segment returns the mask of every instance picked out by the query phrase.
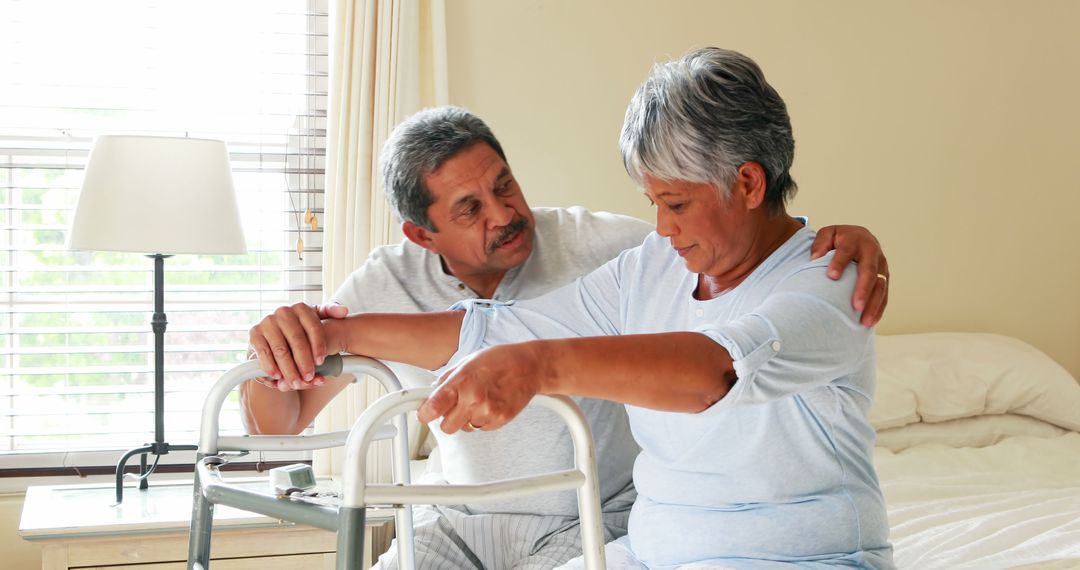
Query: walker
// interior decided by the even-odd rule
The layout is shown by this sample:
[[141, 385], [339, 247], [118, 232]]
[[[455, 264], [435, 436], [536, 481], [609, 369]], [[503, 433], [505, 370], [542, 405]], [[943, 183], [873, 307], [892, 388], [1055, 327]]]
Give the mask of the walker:
[[[242, 382], [264, 376], [256, 361], [245, 362], [226, 372], [211, 389], [204, 404], [194, 482], [194, 495], [187, 564], [188, 570], [209, 570], [214, 504], [222, 504], [271, 517], [337, 532], [337, 570], [361, 570], [363, 561], [365, 514], [367, 506], [387, 506], [395, 510], [399, 568], [415, 569], [411, 504], [440, 504], [449, 505], [505, 499], [530, 494], [576, 489], [585, 566], [588, 570], [602, 570], [605, 566], [595, 454], [590, 429], [581, 411], [567, 396], [536, 396], [532, 402], [550, 409], [568, 425], [575, 449], [575, 468], [539, 475], [472, 485], [413, 485], [410, 480], [407, 416], [429, 397], [434, 388], [403, 389], [393, 372], [380, 361], [364, 357], [333, 355], [316, 372], [327, 377], [345, 373], [371, 376], [389, 392], [363, 412], [350, 430], [307, 436], [219, 436], [219, 415], [227, 395]], [[347, 450], [339, 505], [312, 504], [231, 484], [222, 477], [219, 467], [227, 461], [223, 454], [240, 452], [324, 449], [344, 445]], [[393, 484], [373, 484], [365, 481], [367, 449], [372, 441], [392, 438]]]

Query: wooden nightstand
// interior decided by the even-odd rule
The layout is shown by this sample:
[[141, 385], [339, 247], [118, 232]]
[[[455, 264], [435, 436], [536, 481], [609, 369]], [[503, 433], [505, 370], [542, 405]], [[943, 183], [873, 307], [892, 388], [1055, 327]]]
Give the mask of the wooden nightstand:
[[[125, 489], [123, 505], [113, 507], [115, 488], [110, 485], [38, 486], [27, 489], [19, 530], [23, 539], [41, 543], [43, 570], [138, 568], [142, 570], [179, 570], [185, 567], [192, 502], [191, 482], [153, 484], [148, 490]], [[215, 509], [210, 570], [301, 569], [333, 569], [335, 560], [336, 540], [334, 532], [290, 523], [219, 505]], [[365, 567], [370, 564], [370, 552], [384, 552], [392, 531], [393, 511], [372, 509], [367, 516]], [[265, 478], [244, 483], [262, 489], [268, 484]]]

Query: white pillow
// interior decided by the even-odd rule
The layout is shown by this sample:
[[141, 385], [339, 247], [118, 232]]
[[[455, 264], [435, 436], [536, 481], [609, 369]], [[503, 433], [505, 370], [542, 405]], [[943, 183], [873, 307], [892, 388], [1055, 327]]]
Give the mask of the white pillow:
[[936, 444], [951, 447], [986, 447], [995, 444], [1008, 437], [1021, 436], [1048, 438], [1059, 436], [1069, 432], [1064, 429], [1043, 421], [1026, 416], [1011, 414], [1002, 415], [984, 415], [947, 421], [938, 423], [915, 423], [900, 427], [877, 431], [876, 445], [897, 453], [915, 445]]
[[877, 336], [876, 341], [877, 363], [877, 391], [870, 417], [872, 425], [878, 430], [898, 427], [918, 422], [934, 423], [987, 414], [1011, 413], [1029, 416], [1074, 431], [1080, 431], [1080, 386], [1067, 371], [1039, 350], [1017, 339], [1000, 335], [976, 333], [922, 333], [905, 335]]

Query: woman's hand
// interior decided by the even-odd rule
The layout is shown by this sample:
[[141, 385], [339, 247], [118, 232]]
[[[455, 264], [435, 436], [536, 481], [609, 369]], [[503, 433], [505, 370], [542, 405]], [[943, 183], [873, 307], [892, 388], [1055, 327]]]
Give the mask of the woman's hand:
[[459, 430], [470, 431], [477, 429], [488, 431], [500, 428], [518, 415], [541, 390], [543, 377], [547, 372], [537, 343], [521, 343], [490, 347], [471, 355], [441, 377], [439, 387], [418, 410], [418, 419], [425, 424], [442, 416], [441, 429], [449, 435]]

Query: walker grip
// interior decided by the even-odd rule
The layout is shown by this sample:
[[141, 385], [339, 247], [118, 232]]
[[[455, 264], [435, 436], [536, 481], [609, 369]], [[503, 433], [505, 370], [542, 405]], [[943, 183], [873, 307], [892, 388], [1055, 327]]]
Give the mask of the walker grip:
[[335, 377], [341, 375], [343, 367], [343, 357], [339, 354], [335, 354], [327, 357], [322, 364], [316, 367], [315, 372], [318, 375], [329, 377]]

